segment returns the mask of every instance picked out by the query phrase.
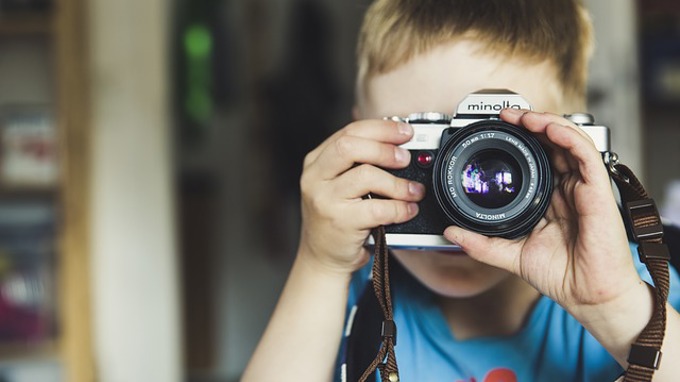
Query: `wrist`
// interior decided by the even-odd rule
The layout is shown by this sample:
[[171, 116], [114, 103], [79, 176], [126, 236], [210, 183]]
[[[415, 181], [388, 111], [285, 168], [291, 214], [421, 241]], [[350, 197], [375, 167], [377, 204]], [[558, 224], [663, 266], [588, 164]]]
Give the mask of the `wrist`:
[[652, 287], [639, 279], [638, 282], [617, 298], [601, 304], [579, 306], [568, 310], [617, 360], [622, 365], [626, 365], [631, 345], [637, 338], [651, 319], [654, 308], [654, 296]]
[[[351, 279], [352, 273], [366, 263], [366, 260], [357, 265], [349, 264], [344, 264], [339, 261], [335, 261], [331, 256], [323, 254], [313, 250], [309, 245], [302, 244], [299, 249], [297, 254], [296, 261], [302, 267], [306, 270], [315, 274], [329, 278], [342, 281], [346, 279], [347, 283]], [[366, 253], [363, 257], [368, 257]]]

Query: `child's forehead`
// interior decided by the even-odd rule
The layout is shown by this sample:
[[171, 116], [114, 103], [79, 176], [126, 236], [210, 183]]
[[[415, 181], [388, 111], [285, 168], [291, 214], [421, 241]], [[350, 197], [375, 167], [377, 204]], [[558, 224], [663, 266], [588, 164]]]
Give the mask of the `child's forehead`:
[[359, 95], [358, 105], [363, 118], [381, 117], [392, 115], [406, 115], [413, 112], [432, 111], [452, 114], [457, 104], [469, 93], [485, 88], [506, 88], [522, 94], [533, 106], [535, 110], [560, 112], [558, 105], [563, 104], [561, 87], [558, 80], [555, 66], [549, 62], [533, 62], [525, 58], [508, 56], [485, 51], [480, 43], [470, 40], [460, 40], [441, 45], [414, 58], [389, 72], [368, 78], [364, 85], [365, 93]]

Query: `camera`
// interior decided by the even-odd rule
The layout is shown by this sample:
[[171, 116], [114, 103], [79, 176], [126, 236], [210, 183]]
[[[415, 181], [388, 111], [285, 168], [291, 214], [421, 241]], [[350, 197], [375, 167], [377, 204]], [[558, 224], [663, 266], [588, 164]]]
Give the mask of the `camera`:
[[[413, 249], [454, 250], [458, 248], [443, 237], [444, 229], [453, 224], [486, 235], [513, 239], [527, 235], [541, 219], [549, 205], [553, 187], [553, 175], [547, 152], [534, 135], [522, 128], [500, 120], [499, 113], [504, 108], [531, 109], [531, 105], [517, 93], [503, 89], [485, 89], [470, 94], [459, 104], [454, 115], [430, 112], [412, 114], [406, 117], [390, 117], [410, 123], [414, 130], [414, 138], [401, 146], [411, 152], [411, 162], [407, 168], [389, 171], [399, 177], [424, 183], [428, 192], [419, 204], [420, 212], [416, 217], [404, 223], [385, 226], [387, 245], [393, 248]], [[600, 153], [610, 151], [609, 128], [596, 125], [589, 114], [578, 113], [565, 116], [577, 125], [591, 137]]]

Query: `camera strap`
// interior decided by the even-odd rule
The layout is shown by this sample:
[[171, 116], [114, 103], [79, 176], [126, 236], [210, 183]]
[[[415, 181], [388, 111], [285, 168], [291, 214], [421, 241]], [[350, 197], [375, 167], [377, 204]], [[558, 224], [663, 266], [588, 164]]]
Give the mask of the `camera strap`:
[[618, 157], [612, 153], [608, 153], [605, 158], [608, 166], [609, 172], [619, 190], [624, 211], [624, 220], [633, 240], [638, 244], [638, 252], [640, 259], [646, 266], [651, 276], [654, 286], [654, 309], [651, 319], [633, 344], [627, 360], [629, 364], [624, 376], [623, 382], [643, 382], [652, 381], [653, 374], [659, 367], [661, 359], [661, 349], [665, 333], [666, 323], [666, 303], [668, 298], [670, 282], [669, 269], [670, 253], [668, 247], [663, 241], [663, 227], [658, 210], [654, 202], [648, 195], [641, 183], [627, 166], [618, 163]]
[[382, 382], [399, 382], [398, 369], [394, 347], [396, 344], [396, 325], [393, 319], [393, 311], [391, 293], [389, 269], [389, 253], [386, 241], [385, 231], [383, 226], [379, 226], [372, 231], [375, 245], [374, 250], [374, 259], [372, 269], [372, 283], [375, 295], [383, 313], [384, 320], [382, 321], [381, 336], [381, 344], [378, 353], [375, 358], [361, 376], [358, 382], [365, 382], [378, 369]]
[[[659, 367], [661, 359], [661, 352], [666, 326], [666, 304], [668, 297], [670, 282], [669, 269], [670, 253], [663, 239], [663, 228], [660, 216], [654, 202], [648, 195], [641, 183], [628, 167], [619, 163], [617, 155], [613, 153], [605, 153], [605, 160], [610, 174], [619, 191], [624, 211], [624, 221], [633, 241], [637, 243], [640, 259], [646, 266], [652, 278], [654, 293], [654, 310], [651, 319], [631, 347], [628, 359], [628, 367], [623, 377], [623, 382], [651, 382], [654, 373]], [[397, 329], [393, 319], [393, 311], [389, 277], [388, 252], [384, 227], [380, 226], [371, 231], [375, 242], [372, 285], [383, 315], [381, 334], [381, 345], [375, 358], [361, 376], [358, 382], [365, 382], [377, 369], [382, 382], [398, 382], [399, 378], [395, 350]]]

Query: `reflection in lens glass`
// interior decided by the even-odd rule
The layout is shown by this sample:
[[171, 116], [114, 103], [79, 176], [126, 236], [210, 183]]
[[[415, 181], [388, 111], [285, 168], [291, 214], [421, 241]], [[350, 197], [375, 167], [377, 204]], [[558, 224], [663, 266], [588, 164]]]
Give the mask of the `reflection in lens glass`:
[[463, 179], [463, 186], [468, 194], [474, 193], [481, 194], [487, 194], [494, 191], [500, 192], [513, 193], [515, 190], [512, 184], [512, 173], [506, 170], [502, 170], [491, 174], [491, 178], [486, 175], [479, 164], [475, 163], [473, 164], [468, 164], [464, 172]]
[[490, 208], [497, 208], [505, 206], [514, 200], [521, 186], [522, 178], [521, 170], [516, 160], [504, 151], [492, 150], [484, 150], [472, 156], [462, 171], [461, 180], [463, 189], [470, 200], [481, 207]]

